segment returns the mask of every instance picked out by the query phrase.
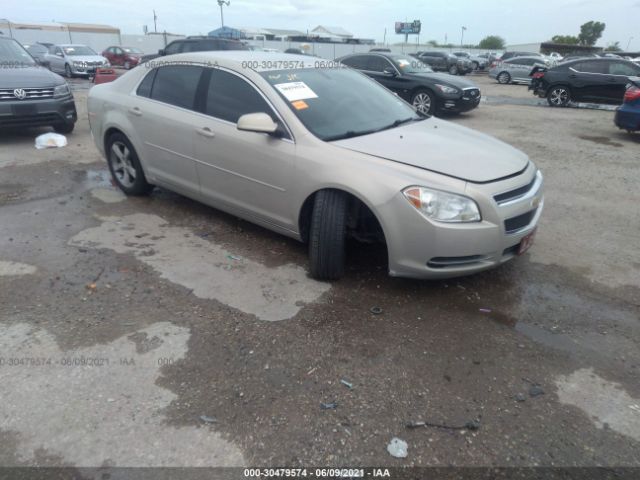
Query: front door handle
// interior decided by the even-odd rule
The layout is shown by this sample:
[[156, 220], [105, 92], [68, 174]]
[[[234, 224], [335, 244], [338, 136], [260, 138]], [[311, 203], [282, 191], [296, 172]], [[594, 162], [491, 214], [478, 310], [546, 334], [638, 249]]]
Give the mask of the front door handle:
[[136, 116], [142, 116], [142, 111], [137, 107], [133, 107], [128, 110], [129, 112], [130, 113]]
[[215, 137], [215, 133], [208, 127], [204, 127], [196, 130], [196, 132], [200, 135], [210, 138], [211, 138]]

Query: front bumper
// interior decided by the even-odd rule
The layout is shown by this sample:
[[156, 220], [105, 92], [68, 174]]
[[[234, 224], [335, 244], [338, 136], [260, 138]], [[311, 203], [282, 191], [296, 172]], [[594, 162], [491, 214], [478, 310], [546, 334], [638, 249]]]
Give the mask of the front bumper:
[[73, 75], [94, 76], [97, 68], [109, 68], [105, 65], [85, 66], [70, 65], [71, 69]]
[[[470, 89], [469, 91], [465, 90], [461, 97], [445, 98], [441, 98], [438, 106], [440, 111], [456, 113], [463, 113], [474, 109], [479, 106], [481, 99], [481, 92], [476, 89]], [[470, 90], [475, 90], [476, 92], [473, 96], [470, 92]]]
[[[542, 176], [537, 176], [535, 166], [530, 163], [526, 171], [516, 177], [490, 184], [467, 184], [466, 194], [479, 204], [483, 221], [464, 224], [450, 224], [431, 221], [422, 216], [400, 193], [378, 213], [384, 219], [389, 255], [389, 273], [393, 276], [427, 279], [447, 278], [467, 275], [496, 267], [514, 258], [523, 239], [533, 232], [537, 225], [544, 206]], [[494, 198], [496, 194], [513, 191], [524, 185], [531, 186], [530, 190], [516, 199], [499, 204]], [[524, 221], [517, 220], [525, 217]]]
[[0, 102], [0, 127], [24, 127], [49, 126], [67, 123], [75, 123], [77, 120], [77, 113], [74, 100], [72, 96], [53, 99], [41, 99], [27, 100], [5, 101]]
[[617, 127], [621, 129], [635, 131], [640, 130], [640, 105], [634, 106], [625, 104], [618, 108], [614, 118], [614, 122]]

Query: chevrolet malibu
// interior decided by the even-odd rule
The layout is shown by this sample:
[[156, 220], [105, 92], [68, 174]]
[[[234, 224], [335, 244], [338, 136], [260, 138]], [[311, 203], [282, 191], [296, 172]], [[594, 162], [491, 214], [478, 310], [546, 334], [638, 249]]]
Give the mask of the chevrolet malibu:
[[308, 244], [311, 276], [323, 280], [338, 279], [344, 272], [347, 239], [387, 244], [389, 275], [418, 278], [441, 278], [466, 275], [503, 264], [530, 248], [543, 207], [542, 175], [525, 154], [493, 138], [449, 122], [418, 114], [409, 104], [363, 74], [338, 64], [332, 65], [310, 56], [248, 52], [201, 52], [167, 56], [161, 64], [132, 70], [111, 83], [94, 86], [90, 91], [88, 105], [91, 128], [97, 147], [105, 157], [115, 182], [127, 195], [146, 195], [156, 186], [164, 187]]

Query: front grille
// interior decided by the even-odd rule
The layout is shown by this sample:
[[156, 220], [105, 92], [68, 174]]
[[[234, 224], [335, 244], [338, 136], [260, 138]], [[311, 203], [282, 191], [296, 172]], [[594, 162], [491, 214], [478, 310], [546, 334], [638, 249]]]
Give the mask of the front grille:
[[472, 99], [476, 99], [480, 98], [480, 90], [478, 89], [473, 88], [471, 89], [465, 89], [463, 92], [463, 98], [467, 99], [471, 98]]
[[537, 180], [537, 177], [534, 177], [530, 183], [526, 185], [510, 191], [494, 196], [494, 200], [500, 205], [511, 201], [519, 198], [527, 194], [534, 186]]
[[0, 115], [0, 126], [7, 127], [23, 127], [36, 126], [51, 125], [63, 122], [62, 117], [57, 114], [52, 113], [50, 114], [16, 116], [4, 117]]
[[[54, 92], [54, 88], [52, 87], [50, 88], [19, 88], [15, 89], [11, 88], [4, 88], [0, 89], [0, 101], [32, 100], [36, 99], [40, 99], [53, 98]], [[23, 90], [25, 95], [24, 99], [20, 99], [13, 93], [17, 90]]]
[[522, 229], [530, 224], [534, 217], [536, 212], [536, 208], [526, 213], [505, 220], [504, 223], [506, 233], [509, 234], [514, 233]]

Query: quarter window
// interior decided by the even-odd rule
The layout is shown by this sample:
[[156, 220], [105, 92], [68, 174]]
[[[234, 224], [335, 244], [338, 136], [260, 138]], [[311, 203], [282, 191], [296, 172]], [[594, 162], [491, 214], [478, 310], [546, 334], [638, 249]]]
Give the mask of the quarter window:
[[362, 69], [360, 70], [366, 69], [367, 64], [366, 66], [367, 57], [364, 57], [360, 55], [361, 56], [353, 56], [342, 60], [342, 63], [353, 68], [358, 69]]
[[168, 66], [158, 68], [153, 83], [151, 98], [158, 101], [188, 109], [194, 109], [196, 93], [200, 78], [203, 71], [203, 67], [181, 65], [183, 66]]
[[276, 122], [276, 117], [267, 103], [254, 87], [244, 80], [237, 76], [221, 70], [212, 69], [205, 108], [205, 114], [234, 123], [243, 115], [251, 113], [268, 113]]
[[611, 62], [609, 65], [609, 74], [613, 75], [628, 76], [632, 76], [637, 75], [640, 71], [640, 67], [634, 67], [626, 63], [620, 62]]
[[176, 42], [169, 44], [165, 49], [165, 53], [166, 55], [170, 55], [180, 53], [181, 49], [181, 42]]
[[148, 98], [151, 97], [151, 92], [153, 83], [157, 70], [154, 70], [149, 73], [146, 76], [143, 80], [139, 85], [136, 93], [139, 96]]

